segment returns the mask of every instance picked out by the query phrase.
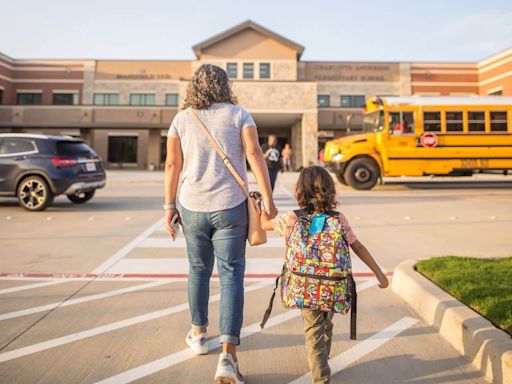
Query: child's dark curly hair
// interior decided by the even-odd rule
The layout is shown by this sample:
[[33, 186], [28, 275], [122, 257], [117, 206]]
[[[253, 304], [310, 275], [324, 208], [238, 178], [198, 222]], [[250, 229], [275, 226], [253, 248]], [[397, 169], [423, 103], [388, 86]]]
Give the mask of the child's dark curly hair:
[[337, 204], [336, 199], [336, 193], [334, 181], [328, 172], [324, 168], [317, 166], [310, 166], [302, 170], [299, 176], [296, 187], [295, 195], [300, 209], [309, 212], [327, 212], [335, 209]]

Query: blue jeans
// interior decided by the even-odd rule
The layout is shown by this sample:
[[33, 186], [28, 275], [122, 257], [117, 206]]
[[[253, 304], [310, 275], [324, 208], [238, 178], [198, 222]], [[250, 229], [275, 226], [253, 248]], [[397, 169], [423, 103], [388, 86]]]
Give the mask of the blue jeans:
[[244, 293], [245, 252], [248, 227], [247, 201], [243, 203], [233, 208], [212, 212], [196, 212], [180, 207], [180, 212], [184, 235], [186, 240], [189, 263], [188, 296], [193, 328], [207, 329], [208, 323], [209, 284], [214, 264], [216, 258], [220, 284], [220, 341], [238, 345], [243, 318]]
[[275, 184], [279, 170], [274, 170], [268, 169], [268, 170], [270, 181], [272, 191], [274, 190]]

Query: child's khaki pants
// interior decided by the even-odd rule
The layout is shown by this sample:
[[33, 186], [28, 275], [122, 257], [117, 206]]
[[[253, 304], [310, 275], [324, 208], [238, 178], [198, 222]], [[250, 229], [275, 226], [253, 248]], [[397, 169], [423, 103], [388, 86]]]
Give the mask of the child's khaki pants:
[[330, 383], [330, 368], [328, 364], [328, 360], [331, 348], [333, 324], [332, 322], [333, 314], [327, 312], [319, 311], [301, 310], [304, 325], [304, 329], [308, 354], [308, 361], [314, 384], [326, 384]]

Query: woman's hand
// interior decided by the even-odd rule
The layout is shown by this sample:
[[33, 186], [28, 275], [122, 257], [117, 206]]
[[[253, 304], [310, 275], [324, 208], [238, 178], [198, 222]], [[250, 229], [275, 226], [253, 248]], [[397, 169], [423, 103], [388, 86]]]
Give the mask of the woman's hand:
[[387, 288], [389, 284], [389, 281], [387, 277], [384, 273], [379, 273], [377, 276], [377, 278], [379, 282], [379, 287], [385, 289], [383, 288]]
[[179, 214], [177, 210], [175, 209], [167, 209], [169, 210], [165, 210], [165, 217], [164, 222], [165, 220], [166, 231], [169, 236], [170, 237], [174, 240], [175, 239], [176, 233], [175, 229], [173, 225], [173, 220], [179, 220]]
[[272, 197], [268, 197], [270, 198], [263, 198], [264, 209], [266, 212], [268, 216], [268, 219], [273, 219], [277, 215], [277, 211], [278, 212]]

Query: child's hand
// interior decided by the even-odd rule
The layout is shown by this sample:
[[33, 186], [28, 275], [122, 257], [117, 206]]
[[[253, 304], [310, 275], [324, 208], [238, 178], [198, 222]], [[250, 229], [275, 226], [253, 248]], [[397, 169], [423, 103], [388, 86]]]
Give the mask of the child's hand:
[[383, 289], [388, 287], [389, 285], [389, 281], [385, 274], [381, 273], [380, 272], [377, 276], [377, 278], [379, 282], [379, 287]]

